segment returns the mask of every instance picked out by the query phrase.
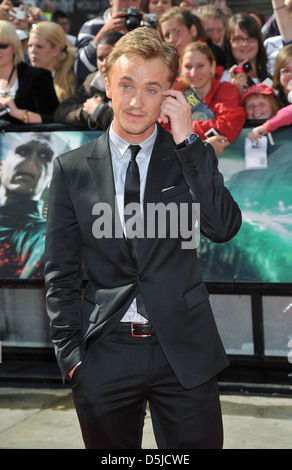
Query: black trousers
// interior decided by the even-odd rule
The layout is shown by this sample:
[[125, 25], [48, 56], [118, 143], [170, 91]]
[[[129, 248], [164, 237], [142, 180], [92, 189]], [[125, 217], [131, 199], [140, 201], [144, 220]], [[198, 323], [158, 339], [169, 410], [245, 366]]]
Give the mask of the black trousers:
[[142, 436], [146, 405], [148, 400], [150, 409], [153, 428], [158, 448], [163, 449], [221, 449], [223, 444], [222, 420], [217, 379], [215, 378], [191, 390], [184, 389], [178, 382], [168, 363], [155, 335], [144, 338], [137, 338], [114, 331], [89, 347], [82, 363], [73, 374], [72, 383], [73, 398], [86, 449], [141, 449]]

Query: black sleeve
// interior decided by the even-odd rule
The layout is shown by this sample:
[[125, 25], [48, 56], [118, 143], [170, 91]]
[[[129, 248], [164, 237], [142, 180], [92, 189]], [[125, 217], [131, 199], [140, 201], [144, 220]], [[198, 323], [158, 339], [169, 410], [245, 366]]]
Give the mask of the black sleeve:
[[54, 122], [53, 114], [59, 104], [54, 87], [52, 76], [49, 71], [49, 74], [45, 73], [41, 73], [33, 88], [33, 100], [35, 111], [41, 115], [43, 123], [47, 123]]
[[26, 63], [22, 63], [17, 66], [19, 85], [15, 98], [16, 105], [21, 109], [26, 109], [41, 115], [43, 123], [47, 123], [54, 122], [53, 115], [59, 103], [54, 87], [52, 75], [50, 71], [43, 69], [30, 66]]

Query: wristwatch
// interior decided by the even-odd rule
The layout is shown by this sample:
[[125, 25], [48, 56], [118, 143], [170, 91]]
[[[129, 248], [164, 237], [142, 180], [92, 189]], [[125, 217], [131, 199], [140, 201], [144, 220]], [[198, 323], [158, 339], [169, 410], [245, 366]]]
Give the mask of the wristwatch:
[[184, 142], [186, 144], [184, 145], [189, 145], [197, 140], [200, 137], [195, 133], [191, 133], [189, 134], [188, 134]]

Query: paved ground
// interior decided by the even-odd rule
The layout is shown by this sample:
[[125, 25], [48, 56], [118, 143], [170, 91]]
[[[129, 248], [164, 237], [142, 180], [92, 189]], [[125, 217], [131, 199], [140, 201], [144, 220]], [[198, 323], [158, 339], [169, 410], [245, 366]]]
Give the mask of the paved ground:
[[[0, 449], [80, 449], [84, 448], [71, 396], [70, 388], [34, 388], [0, 387]], [[275, 396], [250, 396], [246, 394], [238, 394], [234, 395], [222, 394], [221, 399], [225, 433], [225, 440], [224, 449], [292, 449], [292, 395], [283, 397]], [[150, 416], [148, 415], [145, 421], [145, 427], [143, 443], [143, 449], [157, 449], [153, 435]]]

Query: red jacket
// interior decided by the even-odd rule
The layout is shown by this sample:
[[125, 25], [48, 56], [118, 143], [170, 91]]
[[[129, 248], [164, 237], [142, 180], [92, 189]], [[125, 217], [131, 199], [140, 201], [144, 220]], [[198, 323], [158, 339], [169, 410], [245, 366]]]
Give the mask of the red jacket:
[[[239, 91], [236, 86], [228, 82], [219, 82], [216, 78], [212, 78], [212, 86], [209, 92], [203, 99], [203, 101], [213, 113], [216, 118], [203, 121], [193, 121], [192, 126], [195, 133], [196, 133], [204, 140], [206, 139], [205, 132], [212, 128], [216, 129], [219, 134], [227, 137], [230, 142], [233, 142], [240, 133], [244, 125], [246, 118], [246, 114], [242, 104], [242, 99]], [[177, 79], [174, 84], [173, 88], [184, 92], [183, 85], [180, 79]], [[161, 124], [166, 128], [170, 131], [170, 126]]]

